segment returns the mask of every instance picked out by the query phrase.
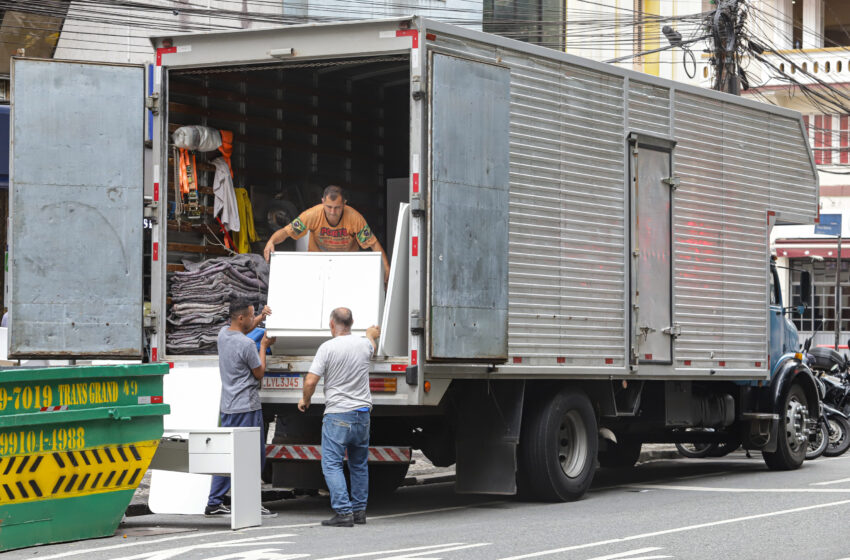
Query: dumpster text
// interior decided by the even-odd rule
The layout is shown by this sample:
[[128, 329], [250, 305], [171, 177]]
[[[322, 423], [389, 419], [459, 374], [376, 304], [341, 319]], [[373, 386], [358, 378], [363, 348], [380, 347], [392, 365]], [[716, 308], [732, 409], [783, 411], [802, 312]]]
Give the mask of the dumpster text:
[[[32, 411], [57, 406], [65, 406], [118, 403], [121, 392], [119, 381], [97, 381], [78, 383], [63, 383], [51, 385], [0, 386], [0, 412], [7, 410], [22, 411]], [[138, 391], [138, 381], [124, 381], [123, 393], [126, 396], [135, 396]]]
[[0, 456], [30, 454], [44, 452], [75, 451], [85, 448], [85, 428], [81, 427], [74, 427], [34, 430], [21, 430], [4, 432], [0, 433]]

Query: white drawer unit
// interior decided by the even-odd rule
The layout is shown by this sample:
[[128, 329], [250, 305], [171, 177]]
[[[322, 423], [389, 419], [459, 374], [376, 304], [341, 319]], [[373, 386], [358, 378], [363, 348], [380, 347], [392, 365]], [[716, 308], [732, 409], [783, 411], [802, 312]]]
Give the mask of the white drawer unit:
[[[150, 469], [200, 474], [231, 476], [231, 529], [236, 529], [261, 525], [261, 490], [260, 445], [261, 429], [257, 427], [233, 427], [235, 428], [177, 429], [166, 430], [160, 446], [151, 463]], [[156, 513], [169, 513], [164, 510]]]

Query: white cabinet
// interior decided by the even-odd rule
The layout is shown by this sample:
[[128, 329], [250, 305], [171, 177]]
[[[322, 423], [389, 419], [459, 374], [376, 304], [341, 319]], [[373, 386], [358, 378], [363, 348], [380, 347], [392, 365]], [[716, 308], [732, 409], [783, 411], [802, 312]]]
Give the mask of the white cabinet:
[[384, 303], [383, 263], [380, 252], [366, 252], [326, 253], [276, 252], [271, 255], [268, 304], [274, 313], [266, 321], [267, 336], [278, 338], [274, 348], [276, 354], [301, 355], [312, 355], [321, 343], [330, 338], [329, 317], [332, 310], [337, 307], [351, 308], [354, 320], [353, 335], [363, 335], [369, 326], [380, 324]]

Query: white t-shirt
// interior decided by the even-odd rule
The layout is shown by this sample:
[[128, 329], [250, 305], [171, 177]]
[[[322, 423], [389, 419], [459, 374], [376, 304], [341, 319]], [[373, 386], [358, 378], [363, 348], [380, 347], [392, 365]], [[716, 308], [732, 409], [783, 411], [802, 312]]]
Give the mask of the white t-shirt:
[[308, 372], [324, 377], [325, 413], [339, 413], [350, 412], [365, 407], [371, 408], [372, 404], [369, 381], [370, 362], [373, 354], [372, 344], [364, 337], [355, 337], [351, 335], [341, 335], [325, 342], [320, 346]]

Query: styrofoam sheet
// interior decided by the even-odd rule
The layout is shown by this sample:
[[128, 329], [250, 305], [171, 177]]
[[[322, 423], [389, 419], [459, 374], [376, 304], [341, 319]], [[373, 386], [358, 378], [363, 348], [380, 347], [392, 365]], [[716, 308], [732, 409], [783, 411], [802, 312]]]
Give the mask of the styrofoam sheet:
[[387, 292], [387, 296], [381, 323], [382, 332], [379, 340], [378, 355], [385, 356], [400, 356], [407, 355], [408, 349], [409, 250], [409, 204], [403, 202], [399, 207], [398, 217], [396, 223], [389, 282]]
[[383, 265], [380, 252], [320, 253], [274, 252], [270, 260], [270, 275], [268, 304], [274, 313], [265, 321], [268, 336], [277, 338], [274, 348], [275, 354], [312, 355], [320, 344], [330, 338], [329, 313], [336, 307], [349, 307], [354, 317], [353, 334], [362, 335], [368, 327], [380, 323], [384, 302]]
[[[163, 379], [163, 392], [164, 402], [170, 405], [171, 413], [163, 417], [165, 429], [200, 429], [218, 427], [221, 383], [218, 367], [210, 365], [206, 367], [174, 367]], [[211, 476], [158, 470], [152, 470], [149, 506], [152, 512], [160, 514], [203, 514], [210, 490]]]

